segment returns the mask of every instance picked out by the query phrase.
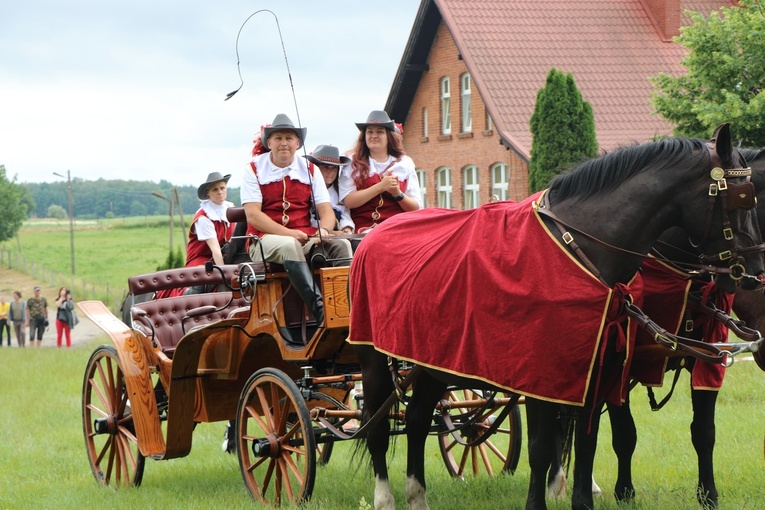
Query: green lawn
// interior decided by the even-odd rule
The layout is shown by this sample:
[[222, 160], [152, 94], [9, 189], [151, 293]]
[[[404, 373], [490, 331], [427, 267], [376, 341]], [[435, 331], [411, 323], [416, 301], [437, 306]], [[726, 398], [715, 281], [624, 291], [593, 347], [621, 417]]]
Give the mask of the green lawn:
[[[88, 359], [97, 343], [82, 349], [0, 349], [0, 509], [50, 508], [67, 509], [98, 508], [259, 508], [246, 493], [235, 456], [221, 453], [223, 423], [200, 424], [195, 431], [193, 449], [188, 457], [166, 461], [147, 460], [141, 488], [114, 491], [97, 485], [89, 469], [81, 429], [80, 399], [83, 373]], [[644, 391], [637, 389], [632, 398], [640, 439], [634, 461], [634, 476], [639, 498], [634, 505], [617, 505], [609, 492], [615, 480], [615, 460], [610, 448], [611, 430], [604, 416], [595, 476], [606, 493], [595, 501], [598, 509], [695, 509], [696, 460], [690, 442], [688, 427], [691, 415], [685, 374], [671, 403], [657, 414], [649, 411]], [[765, 376], [752, 362], [738, 362], [730, 369], [718, 404], [716, 469], [722, 509], [761, 509], [765, 501], [765, 466], [763, 452]], [[432, 438], [427, 452], [428, 494], [431, 509], [523, 509], [529, 479], [525, 447], [516, 475], [458, 481], [448, 477], [435, 442]], [[352, 457], [354, 442], [338, 443], [329, 465], [318, 469], [313, 499], [303, 507], [309, 509], [358, 509], [372, 501], [372, 475]], [[405, 438], [399, 437], [392, 451], [391, 481], [400, 508], [404, 508], [404, 474]], [[569, 508], [570, 500], [549, 504], [552, 509]]]

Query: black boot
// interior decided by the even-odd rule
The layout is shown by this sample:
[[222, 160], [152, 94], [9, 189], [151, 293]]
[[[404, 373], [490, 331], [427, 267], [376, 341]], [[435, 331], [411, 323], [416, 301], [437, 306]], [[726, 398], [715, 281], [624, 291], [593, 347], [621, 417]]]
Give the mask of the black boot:
[[306, 304], [309, 310], [313, 313], [318, 325], [322, 324], [324, 320], [323, 302], [321, 293], [319, 288], [314, 284], [313, 275], [306, 262], [292, 261], [284, 261], [283, 265], [287, 273], [289, 279], [293, 287], [301, 298]]

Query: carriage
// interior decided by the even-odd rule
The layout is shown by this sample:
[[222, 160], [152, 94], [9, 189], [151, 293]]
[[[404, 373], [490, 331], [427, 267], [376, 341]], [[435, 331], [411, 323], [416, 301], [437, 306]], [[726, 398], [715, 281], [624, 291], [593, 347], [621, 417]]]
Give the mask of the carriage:
[[[111, 337], [112, 345], [99, 346], [90, 357], [83, 382], [82, 418], [88, 459], [96, 480], [104, 485], [125, 486], [141, 484], [146, 458], [167, 460], [189, 454], [195, 423], [235, 420], [236, 450], [245, 484], [253, 498], [273, 504], [301, 502], [311, 496], [317, 465], [328, 462], [335, 442], [349, 439], [358, 431], [361, 373], [353, 350], [346, 342], [349, 320], [348, 267], [317, 267], [314, 277], [321, 288], [325, 305], [325, 324], [315, 324], [278, 264], [247, 262], [235, 265], [180, 268], [131, 277], [128, 281], [129, 293], [123, 308], [128, 322], [116, 318], [100, 301], [79, 302], [80, 308]], [[497, 420], [511, 396], [451, 387], [433, 423], [433, 433], [451, 428], [452, 436], [441, 435], [439, 443], [446, 467], [453, 476], [511, 471], [517, 466], [521, 444], [521, 423], [518, 408], [510, 408], [508, 420]], [[194, 286], [217, 286], [216, 291], [148, 300], [159, 291]], [[232, 222], [243, 218], [241, 207], [228, 211]], [[402, 424], [404, 411], [391, 410], [389, 418]], [[411, 367], [401, 366], [399, 374], [406, 377]]]
[[[194, 423], [235, 420], [236, 449], [245, 486], [254, 498], [269, 503], [300, 502], [311, 496], [318, 462], [329, 460], [334, 442], [362, 436], [370, 443], [404, 431], [396, 425], [406, 424], [409, 448], [421, 439], [413, 434], [438, 432], [444, 459], [451, 474], [462, 475], [466, 470], [513, 471], [517, 465], [521, 439], [518, 404], [521, 394], [535, 396], [535, 388], [512, 391], [515, 381], [503, 386], [460, 366], [453, 369], [432, 363], [399, 363], [357, 337], [347, 342], [352, 321], [348, 293], [363, 300], [355, 307], [357, 325], [372, 324], [371, 308], [361, 289], [376, 291], [391, 287], [386, 280], [374, 280], [375, 270], [351, 279], [348, 267], [319, 267], [314, 272], [325, 302], [324, 324], [316, 324], [307, 316], [301, 300], [290, 291], [283, 269], [274, 264], [246, 262], [237, 266], [187, 268], [130, 279], [131, 293], [147, 294], [163, 288], [225, 282], [227, 290], [196, 296], [187, 295], [138, 303], [131, 307], [131, 326], [117, 319], [99, 302], [80, 302], [81, 309], [111, 337], [114, 345], [98, 347], [89, 360], [83, 387], [83, 427], [90, 466], [98, 482], [110, 485], [139, 485], [146, 458], [169, 459], [189, 454]], [[609, 304], [613, 298], [612, 284], [628, 280], [636, 272], [640, 258], [666, 228], [677, 224], [689, 229], [703, 247], [718, 249], [714, 263], [730, 267], [712, 269], [739, 279], [743, 270], [762, 271], [761, 247], [740, 245], [741, 239], [760, 239], [752, 222], [753, 190], [738, 176], [709, 163], [719, 157], [728, 169], [736, 164], [728, 133], [723, 131], [724, 151], [719, 154], [699, 143], [692, 150], [711, 157], [683, 157], [668, 161], [680, 170], [659, 180], [654, 174], [666, 166], [667, 154], [651, 154], [654, 161], [635, 169], [651, 185], [636, 187], [644, 194], [657, 193], [656, 206], [639, 219], [657, 226], [628, 241], [644, 243], [630, 251], [613, 255], [613, 245], [604, 250], [589, 235], [608, 224], [585, 219], [601, 205], [599, 196], [574, 199], [568, 209], [530, 199], [535, 221], [545, 213], [550, 233], [560, 226], [560, 243], [582, 271], [607, 283]], [[627, 313], [634, 322], [649, 328], [666, 355], [687, 350], [688, 344], [653, 324], [629, 299], [621, 299], [614, 325]], [[576, 462], [589, 462], [575, 481], [574, 507], [592, 507], [584, 491], [585, 482], [589, 492], [594, 438], [578, 433]], [[537, 436], [534, 446], [543, 450], [529, 453], [532, 469], [531, 507], [544, 508], [544, 495], [538, 491], [541, 469], [546, 470], [552, 455]], [[735, 196], [721, 208], [711, 199], [707, 223], [695, 221], [706, 216], [706, 196], [699, 200], [698, 188], [708, 186], [716, 192], [722, 183], [749, 197], [744, 203], [735, 203]], [[598, 378], [611, 366], [624, 366], [624, 356], [613, 358], [609, 337], [596, 344], [590, 364], [599, 359]], [[403, 223], [423, 221], [414, 213], [399, 221], [394, 218], [377, 228], [360, 247], [382, 241]], [[691, 352], [712, 353], [719, 359], [761, 346], [760, 336], [743, 346], [692, 347]], [[428, 265], [436, 289], [447, 289], [455, 279], [438, 264]], [[610, 208], [613, 230], [623, 236], [631, 216]], [[420, 401], [415, 388], [408, 408], [407, 389], [414, 378], [432, 392]], [[534, 403], [534, 423], [549, 419], [551, 406]], [[378, 473], [387, 446], [372, 453], [378, 480], [387, 480], [387, 472]], [[503, 216], [506, 204], [492, 204], [475, 213]], [[677, 216], [668, 208], [660, 215], [655, 213], [663, 201], [692, 213]], [[593, 406], [592, 386], [584, 385], [579, 406]], [[415, 464], [407, 472], [424, 486], [423, 467]], [[353, 400], [363, 379], [364, 413]], [[423, 239], [432, 245], [434, 222], [428, 221]], [[438, 302], [461, 300], [464, 294], [438, 295]], [[437, 381], [440, 367], [458, 378]], [[368, 256], [398, 255], [370, 247]], [[599, 256], [587, 266], [582, 250]], [[383, 495], [380, 506], [392, 508], [392, 500]], [[365, 254], [353, 262], [370, 268]], [[502, 447], [489, 443], [502, 433]], [[464, 234], [471, 226], [454, 229], [452, 223], [448, 229]], [[585, 231], [567, 225], [577, 219]], [[726, 247], [741, 256], [723, 256]], [[734, 218], [734, 228], [726, 227], [728, 215]], [[571, 245], [572, 231], [580, 243]], [[414, 306], [404, 309], [410, 319]], [[417, 320], [404, 320], [404, 325], [417, 324]], [[474, 264], [486, 270], [493, 264]]]

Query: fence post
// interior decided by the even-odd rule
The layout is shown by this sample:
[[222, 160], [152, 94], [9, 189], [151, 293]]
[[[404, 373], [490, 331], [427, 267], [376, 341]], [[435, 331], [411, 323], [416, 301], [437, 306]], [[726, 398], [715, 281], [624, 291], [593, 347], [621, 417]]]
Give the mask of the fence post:
[[50, 272], [50, 285], [53, 286], [54, 284], [55, 279], [54, 278], [54, 273], [55, 275], [54, 269], [51, 269]]

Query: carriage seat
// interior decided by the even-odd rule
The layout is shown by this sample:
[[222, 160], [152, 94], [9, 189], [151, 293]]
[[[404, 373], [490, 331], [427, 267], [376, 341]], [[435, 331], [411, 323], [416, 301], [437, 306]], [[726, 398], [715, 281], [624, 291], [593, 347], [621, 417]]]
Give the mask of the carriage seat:
[[[187, 295], [148, 301], [134, 305], [131, 309], [134, 327], [138, 329], [151, 338], [153, 332], [159, 345], [167, 356], [171, 358], [176, 346], [185, 333], [193, 329], [228, 317], [232, 311], [236, 311], [248, 304], [240, 297], [232, 298], [232, 292], [218, 292], [214, 293], [191, 295]], [[217, 310], [225, 306], [221, 311]]]
[[[152, 293], [162, 290], [204, 285], [215, 285], [221, 283], [221, 275], [216, 269], [208, 274], [203, 265], [164, 270], [146, 274], [133, 276], [128, 278], [128, 286], [130, 294], [137, 295]], [[228, 283], [239, 274], [239, 265], [225, 265], [220, 266], [223, 270]]]

